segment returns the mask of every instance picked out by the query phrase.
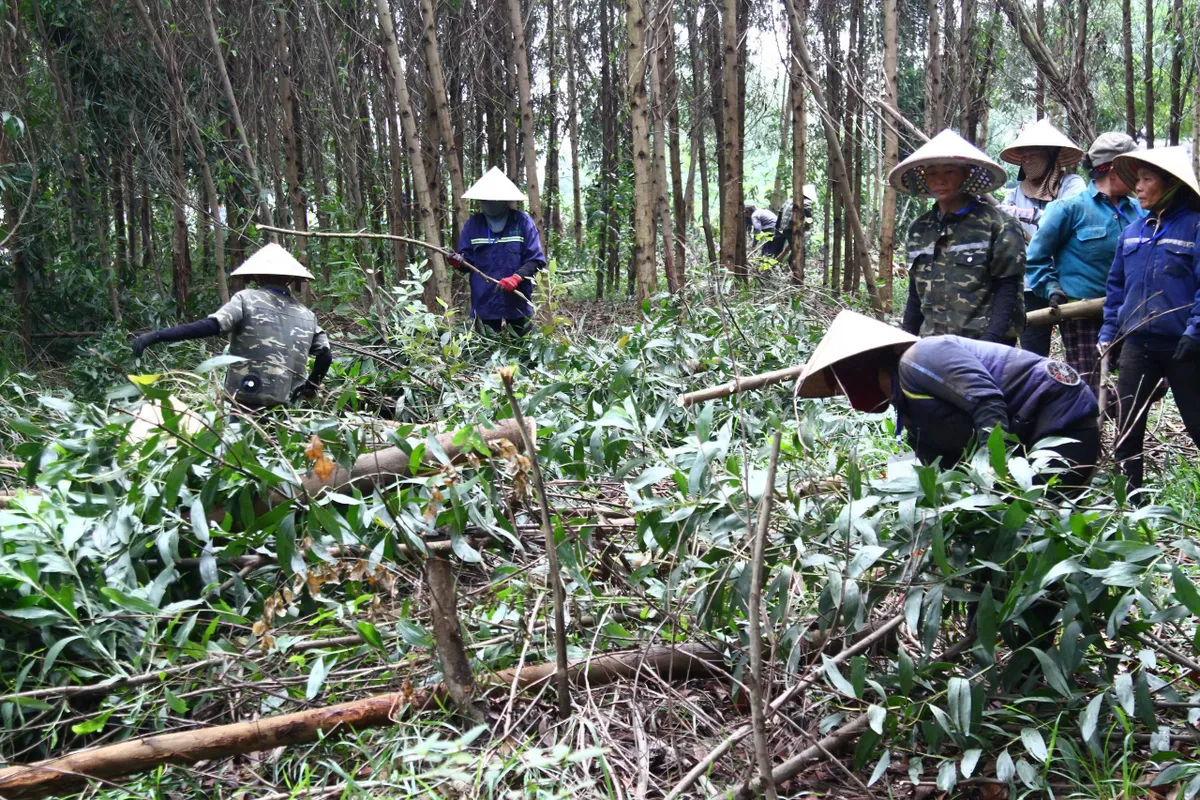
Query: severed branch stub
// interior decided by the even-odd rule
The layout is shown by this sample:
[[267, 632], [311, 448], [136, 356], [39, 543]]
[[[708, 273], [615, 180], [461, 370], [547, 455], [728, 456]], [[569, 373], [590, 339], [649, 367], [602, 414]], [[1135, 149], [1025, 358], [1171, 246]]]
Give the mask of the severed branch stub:
[[526, 452], [530, 460], [534, 484], [540, 505], [541, 521], [548, 561], [548, 579], [552, 586], [556, 659], [557, 668], [556, 687], [560, 720], [567, 720], [571, 714], [571, 705], [566, 648], [565, 613], [565, 589], [562, 583], [556, 545], [550, 515], [550, 509], [535, 447], [525, 423], [524, 416], [513, 389], [514, 367], [509, 366], [498, 369], [518, 429], [523, 437], [527, 437], [524, 442]]
[[686, 408], [707, 401], [726, 397], [743, 392], [757, 389], [798, 378], [805, 369], [805, 363], [787, 368], [743, 377], [714, 386], [679, 395], [676, 404]]
[[455, 704], [461, 712], [477, 722], [483, 722], [485, 717], [483, 710], [475, 703], [476, 685], [464, 644], [457, 608], [457, 591], [453, 567], [450, 561], [438, 555], [432, 555], [426, 562], [426, 579], [430, 592], [433, 629], [437, 653], [442, 669], [444, 682]]

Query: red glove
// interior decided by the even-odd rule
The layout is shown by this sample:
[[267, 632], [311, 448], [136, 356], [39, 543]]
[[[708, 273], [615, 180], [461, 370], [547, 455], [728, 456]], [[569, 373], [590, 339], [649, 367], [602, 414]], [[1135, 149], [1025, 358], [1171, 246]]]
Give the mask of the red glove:
[[467, 264], [463, 256], [458, 252], [447, 254], [446, 259], [447, 263], [454, 269], [462, 271], [469, 271]]
[[511, 293], [517, 289], [522, 279], [521, 276], [514, 274], [499, 280], [499, 286], [503, 291]]

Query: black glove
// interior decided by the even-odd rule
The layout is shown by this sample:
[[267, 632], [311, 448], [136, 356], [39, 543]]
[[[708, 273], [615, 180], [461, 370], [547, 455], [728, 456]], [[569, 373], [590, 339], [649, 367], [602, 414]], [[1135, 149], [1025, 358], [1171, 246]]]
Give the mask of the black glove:
[[291, 397], [292, 402], [299, 400], [311, 400], [315, 398], [318, 390], [318, 385], [309, 380], [307, 380], [293, 391]]
[[1059, 306], [1068, 302], [1069, 302], [1069, 298], [1061, 291], [1056, 291], [1051, 293], [1048, 299], [1049, 303], [1049, 308], [1057, 310]]
[[1200, 353], [1200, 337], [1184, 334], [1179, 340], [1174, 356], [1174, 360], [1178, 362], [1188, 363], [1193, 361]]
[[140, 358], [146, 349], [159, 341], [157, 332], [149, 332], [135, 337], [132, 344], [132, 350], [134, 358]]

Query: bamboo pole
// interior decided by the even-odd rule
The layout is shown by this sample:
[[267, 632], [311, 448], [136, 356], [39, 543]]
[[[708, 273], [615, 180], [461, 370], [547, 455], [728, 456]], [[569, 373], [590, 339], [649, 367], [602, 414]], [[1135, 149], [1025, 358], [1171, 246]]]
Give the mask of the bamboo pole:
[[[336, 705], [250, 721], [144, 737], [82, 751], [28, 765], [14, 766], [0, 770], [0, 796], [7, 800], [29, 800], [73, 792], [93, 781], [111, 781], [169, 764], [182, 765], [317, 741], [327, 736], [393, 724], [410, 710], [420, 710], [447, 693], [441, 685], [429, 691], [403, 691], [375, 696]], [[677, 647], [659, 646], [578, 660], [570, 666], [572, 684], [601, 685], [632, 676], [644, 668], [674, 680], [713, 675], [719, 669], [720, 655], [706, 646], [689, 645]], [[557, 664], [550, 663], [496, 673], [496, 684], [530, 690], [557, 673]]]
[[730, 396], [734, 394], [757, 389], [798, 378], [806, 367], [803, 363], [792, 367], [735, 379], [726, 383], [679, 395], [677, 402], [679, 406], [687, 408], [699, 403]]
[[1065, 320], [1091, 318], [1100, 317], [1103, 313], [1105, 298], [1078, 301], [1060, 305], [1057, 309], [1051, 308], [1042, 309], [1028, 313], [1026, 320], [1026, 327], [1044, 327], [1054, 325]]

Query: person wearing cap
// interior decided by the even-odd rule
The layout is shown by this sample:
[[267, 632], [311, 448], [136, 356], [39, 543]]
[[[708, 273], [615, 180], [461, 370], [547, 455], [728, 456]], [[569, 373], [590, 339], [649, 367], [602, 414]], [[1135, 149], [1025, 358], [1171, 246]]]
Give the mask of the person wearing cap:
[[[1074, 172], [1084, 154], [1082, 149], [1052, 125], [1047, 118], [1025, 127], [1013, 143], [1001, 151], [1001, 160], [1019, 167], [1018, 183], [999, 208], [1018, 220], [1028, 239], [1034, 236], [1039, 228], [1042, 216], [1051, 201], [1070, 197], [1085, 190], [1085, 181]], [[1052, 328], [1047, 325], [1025, 329], [1020, 337], [1021, 347], [1047, 357], [1050, 351]], [[1025, 282], [1023, 297], [1026, 312], [1048, 308], [1048, 301], [1033, 291], [1027, 275]]]
[[[229, 366], [225, 381], [225, 390], [237, 403], [252, 408], [265, 408], [289, 404], [297, 399], [314, 397], [332, 362], [330, 345], [313, 312], [293, 297], [293, 287], [300, 282], [312, 280], [311, 273], [279, 245], [271, 243], [257, 251], [231, 274], [233, 278], [255, 279], [257, 287], [240, 290], [224, 305], [205, 319], [139, 335], [133, 341], [133, 355], [138, 359], [149, 346], [162, 342], [174, 342], [230, 334], [230, 354], [245, 359]], [[311, 372], [306, 369], [311, 354], [315, 359]]]
[[1069, 494], [1086, 486], [1101, 452], [1096, 396], [1069, 365], [1004, 345], [948, 335], [921, 338], [855, 312], [842, 310], [818, 346], [797, 382], [796, 392], [800, 397], [817, 398], [845, 395], [855, 410], [879, 414], [891, 404], [897, 411], [897, 432], [904, 431], [918, 460], [927, 465], [939, 460], [946, 468], [963, 458], [972, 442], [985, 442], [996, 425], [1015, 436], [1027, 449], [1052, 436], [1067, 439], [1052, 448], [1069, 466], [1058, 482]]
[[471, 314], [479, 323], [496, 332], [508, 327], [522, 336], [534, 311], [531, 305], [515, 293], [519, 292], [526, 298], [533, 298], [533, 276], [547, 264], [538, 230], [531, 216], [512, 207], [512, 203], [526, 201], [526, 196], [500, 169], [494, 167], [462, 195], [464, 199], [480, 201], [481, 211], [465, 221], [459, 237], [460, 253], [452, 254], [448, 260], [452, 267], [465, 271], [467, 262], [492, 281], [474, 273], [470, 274]]
[[[1131, 190], [1112, 166], [1117, 156], [1137, 149], [1134, 141], [1125, 133], [1111, 132], [1100, 135], [1092, 144], [1083, 161], [1091, 179], [1086, 190], [1048, 204], [1027, 250], [1027, 287], [1053, 309], [1066, 302], [1105, 297], [1107, 277], [1122, 230], [1139, 219], [1144, 215], [1136, 200], [1129, 197]], [[1061, 320], [1058, 327], [1063, 343], [1066, 361], [1078, 372], [1098, 397], [1100, 381], [1099, 358], [1095, 345], [1103, 321], [1096, 318]]]
[[1108, 276], [1103, 324], [1097, 340], [1101, 354], [1118, 342], [1124, 341], [1118, 362], [1118, 440], [1113, 453], [1133, 490], [1141, 487], [1143, 479], [1143, 447], [1147, 416], [1157, 385], [1165, 377], [1192, 442], [1200, 444], [1200, 188], [1186, 147], [1178, 146], [1123, 153], [1114, 159], [1113, 168], [1127, 185], [1132, 185], [1148, 216], [1127, 226], [1121, 235]]
[[934, 207], [914, 220], [908, 231], [909, 292], [903, 319], [903, 329], [914, 335], [956, 335], [995, 342], [1014, 343], [1024, 326], [1024, 312], [1020, 292], [1025, 269], [1025, 239], [1015, 220], [979, 198], [1004, 184], [1004, 168], [951, 130], [944, 130], [891, 170], [889, 180], [897, 191], [935, 199]]

